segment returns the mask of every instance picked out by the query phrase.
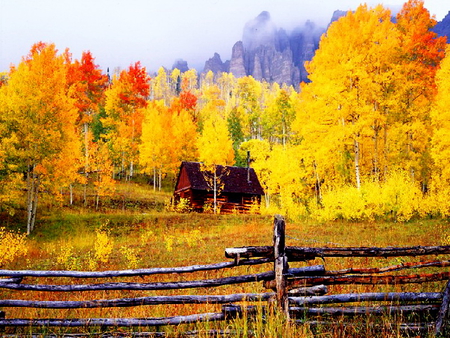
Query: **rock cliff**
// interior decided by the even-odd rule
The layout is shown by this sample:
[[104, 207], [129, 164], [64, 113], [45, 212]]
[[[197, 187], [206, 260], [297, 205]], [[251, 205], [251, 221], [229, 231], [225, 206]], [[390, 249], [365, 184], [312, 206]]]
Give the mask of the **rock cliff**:
[[308, 22], [304, 27], [296, 29], [290, 34], [276, 26], [272, 21], [269, 13], [264, 11], [244, 26], [242, 41], [236, 42], [232, 49], [232, 54], [228, 69], [217, 53], [205, 63], [204, 72], [212, 71], [216, 73], [226, 71], [233, 73], [237, 78], [249, 75], [260, 81], [275, 82], [298, 86], [301, 81], [307, 81], [307, 75], [302, 64], [312, 58], [317, 47], [320, 36], [324, 31], [315, 27], [314, 23]]
[[[204, 72], [212, 71], [216, 73], [221, 72], [231, 72], [237, 78], [249, 75], [260, 81], [276, 82], [283, 84], [298, 86], [300, 82], [308, 80], [304, 64], [312, 59], [319, 46], [320, 37], [326, 32], [326, 28], [319, 27], [311, 21], [307, 21], [304, 25], [296, 28], [288, 33], [284, 30], [278, 28], [272, 21], [269, 13], [265, 11], [249, 22], [244, 27], [242, 39], [234, 44], [230, 61], [223, 62], [217, 53], [205, 63]], [[434, 27], [434, 31], [441, 36], [450, 36], [450, 13]], [[330, 24], [346, 14], [348, 12], [338, 10], [333, 13]]]
[[447, 41], [449, 44], [450, 36], [450, 11], [444, 18], [443, 20], [437, 23], [433, 30], [435, 32], [440, 36], [447, 36]]

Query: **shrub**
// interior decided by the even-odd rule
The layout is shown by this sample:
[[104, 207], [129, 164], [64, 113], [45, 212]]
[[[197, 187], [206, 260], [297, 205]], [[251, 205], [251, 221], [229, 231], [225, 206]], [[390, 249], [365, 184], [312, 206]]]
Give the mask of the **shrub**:
[[25, 256], [28, 252], [28, 245], [26, 237], [26, 234], [20, 234], [12, 231], [8, 231], [5, 227], [0, 227], [0, 253], [1, 251], [0, 260], [0, 268], [14, 261], [17, 257]]

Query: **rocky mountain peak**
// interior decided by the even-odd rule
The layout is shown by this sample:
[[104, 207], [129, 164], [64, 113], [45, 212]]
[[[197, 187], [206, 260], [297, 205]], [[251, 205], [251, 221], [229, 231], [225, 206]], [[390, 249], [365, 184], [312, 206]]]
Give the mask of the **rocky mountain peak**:
[[275, 46], [277, 42], [277, 29], [275, 25], [271, 20], [269, 12], [264, 11], [252, 20], [246, 23], [243, 33], [243, 44], [246, 50], [252, 51], [260, 46]]
[[437, 23], [433, 30], [436, 33], [440, 36], [447, 36], [448, 40], [450, 39], [450, 12], [448, 12], [448, 13], [444, 18], [443, 20]]

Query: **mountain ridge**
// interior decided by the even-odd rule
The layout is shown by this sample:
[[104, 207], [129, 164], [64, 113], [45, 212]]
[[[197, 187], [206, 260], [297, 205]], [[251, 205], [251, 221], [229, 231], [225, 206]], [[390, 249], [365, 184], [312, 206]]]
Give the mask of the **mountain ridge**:
[[[275, 82], [288, 85], [298, 86], [300, 82], [308, 82], [308, 75], [304, 66], [305, 62], [310, 61], [318, 48], [321, 36], [325, 33], [328, 27], [318, 27], [313, 21], [306, 21], [302, 26], [298, 26], [288, 33], [282, 28], [278, 28], [272, 20], [269, 12], [263, 11], [256, 17], [245, 24], [243, 31], [242, 39], [233, 45], [231, 59], [223, 62], [218, 52], [205, 62], [203, 73], [211, 71], [216, 74], [222, 72], [231, 72], [237, 78], [251, 75], [259, 81], [264, 80], [271, 83]], [[440, 36], [450, 36], [450, 11], [445, 18], [432, 29]], [[335, 10], [328, 25], [345, 15], [347, 11]]]

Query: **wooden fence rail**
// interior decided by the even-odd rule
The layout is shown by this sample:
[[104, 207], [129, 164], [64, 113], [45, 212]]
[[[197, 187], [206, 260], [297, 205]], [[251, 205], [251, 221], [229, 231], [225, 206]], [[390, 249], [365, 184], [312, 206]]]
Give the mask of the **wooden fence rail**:
[[[436, 292], [393, 292], [328, 294], [328, 286], [345, 285], [394, 285], [446, 281], [450, 280], [450, 271], [436, 271], [450, 266], [450, 260], [440, 259], [410, 262], [382, 267], [350, 267], [339, 270], [327, 270], [324, 264], [291, 268], [288, 263], [338, 257], [345, 258], [364, 257], [383, 258], [392, 257], [437, 255], [450, 255], [450, 246], [421, 246], [397, 248], [357, 247], [322, 248], [285, 246], [285, 222], [281, 216], [275, 216], [273, 246], [225, 248], [225, 256], [233, 260], [214, 264], [167, 268], [157, 268], [111, 271], [47, 271], [25, 270], [0, 270], [0, 289], [18, 290], [31, 295], [33, 291], [60, 292], [118, 290], [144, 291], [175, 290], [195, 288], [207, 288], [246, 283], [262, 283], [268, 291], [260, 293], [246, 293], [219, 295], [188, 295], [158, 296], [68, 301], [42, 300], [0, 299], [0, 327], [87, 327], [91, 326], [110, 327], [154, 327], [211, 321], [229, 320], [245, 312], [249, 315], [256, 313], [255, 305], [241, 306], [234, 303], [245, 302], [250, 303], [269, 302], [277, 304], [279, 310], [290, 320], [300, 324], [325, 325], [331, 322], [322, 319], [332, 316], [385, 315], [427, 314], [433, 321], [410, 323], [396, 323], [401, 329], [434, 331], [438, 336], [445, 331], [450, 297], [450, 286]], [[165, 304], [222, 304], [222, 312], [204, 313], [170, 317], [150, 318], [76, 318], [72, 319], [26, 318], [7, 318], [7, 308], [71, 309], [127, 307], [161, 305]], [[57, 278], [70, 278], [83, 281], [93, 279], [131, 277], [171, 274], [180, 274], [233, 268], [244, 265], [249, 266], [258, 265], [272, 263], [272, 270], [258, 273], [211, 279], [165, 282], [116, 282], [67, 284], [49, 283], [25, 283], [27, 279], [45, 278], [53, 280]], [[416, 273], [422, 269], [431, 269], [430, 273]], [[406, 270], [414, 270], [414, 273], [398, 274]], [[341, 321], [333, 320], [334, 325]]]

